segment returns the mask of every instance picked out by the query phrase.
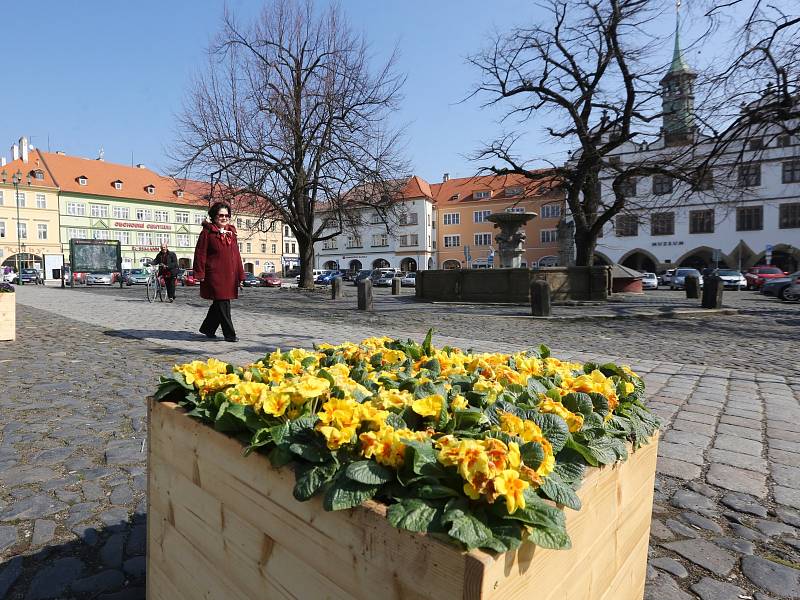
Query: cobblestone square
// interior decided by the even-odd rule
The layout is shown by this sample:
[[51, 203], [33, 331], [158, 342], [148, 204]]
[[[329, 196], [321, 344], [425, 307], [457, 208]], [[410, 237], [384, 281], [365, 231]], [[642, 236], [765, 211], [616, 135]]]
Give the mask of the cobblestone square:
[[[399, 299], [380, 293], [374, 313], [357, 312], [352, 288], [341, 302], [330, 301], [328, 294], [252, 288], [232, 308], [240, 343], [206, 340], [196, 332], [207, 308], [194, 288], [180, 288], [175, 304], [147, 304], [142, 288], [65, 290], [28, 285], [17, 292], [17, 342], [0, 344], [3, 389], [0, 405], [0, 598], [19, 600], [54, 598], [145, 598], [146, 397], [175, 362], [210, 356], [239, 363], [261, 356], [269, 349], [382, 335], [420, 338], [433, 326], [436, 344], [483, 350], [515, 350], [546, 343], [557, 356], [585, 360], [614, 360], [631, 365], [646, 380], [650, 404], [664, 422], [655, 495], [646, 598], [654, 600], [800, 598], [800, 364], [797, 359], [800, 305], [783, 303], [748, 292], [725, 294], [726, 304], [739, 313], [669, 319], [607, 318], [532, 320], [524, 307], [416, 304], [407, 291]], [[680, 295], [648, 295], [653, 306], [680, 305]], [[562, 308], [564, 317], [592, 314], [592, 307]]]

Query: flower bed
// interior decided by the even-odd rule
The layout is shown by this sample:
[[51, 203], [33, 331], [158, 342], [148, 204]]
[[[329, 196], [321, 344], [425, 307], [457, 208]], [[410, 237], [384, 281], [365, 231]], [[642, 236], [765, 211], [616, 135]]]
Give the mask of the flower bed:
[[[379, 338], [338, 346], [320, 345], [313, 351], [298, 349], [274, 353], [240, 368], [212, 359], [176, 366], [172, 378], [163, 378], [154, 399], [175, 402], [189, 415], [238, 441], [211, 432], [171, 410], [151, 408], [149, 549], [158, 552], [159, 560], [147, 560], [160, 581], [175, 578], [164, 574], [167, 546], [180, 538], [185, 546], [173, 547], [173, 556], [221, 539], [223, 556], [233, 542], [224, 535], [226, 524], [244, 519], [271, 541], [269, 553], [255, 540], [252, 554], [268, 554], [252, 568], [274, 586], [286, 573], [265, 573], [272, 545], [292, 551], [330, 582], [349, 571], [310, 542], [303, 531], [322, 529], [328, 539], [358, 522], [360, 534], [345, 534], [345, 551], [354, 554], [348, 565], [374, 556], [376, 544], [403, 548], [418, 537], [389, 531], [405, 530], [450, 543], [452, 551], [435, 541], [424, 541], [433, 565], [452, 564], [453, 573], [439, 579], [444, 590], [470, 580], [469, 559], [480, 562], [480, 591], [492, 577], [508, 577], [482, 552], [515, 554], [512, 563], [531, 563], [520, 555], [537, 545], [537, 566], [551, 565], [540, 553], [573, 554], [565, 564], [602, 563], [604, 575], [582, 573], [599, 598], [612, 584], [633, 589], [643, 584], [656, 445], [636, 453], [627, 471], [590, 468], [620, 462], [655, 434], [658, 423], [645, 407], [642, 380], [626, 366], [565, 363], [550, 356], [547, 348], [512, 355], [467, 353], [453, 348], [432, 348], [430, 334], [422, 344]], [[244, 453], [264, 453], [275, 468], [290, 465], [295, 476], [293, 485], [283, 472], [267, 467], [263, 457], [234, 458], [244, 445]], [[586, 516], [577, 531], [574, 519], [568, 531], [564, 506]], [[349, 512], [349, 525], [329, 512], [361, 506], [370, 514], [365, 522], [362, 508]], [[368, 597], [363, 580], [341, 597]], [[282, 530], [293, 515], [303, 515], [291, 533]], [[414, 557], [397, 550], [421, 573], [426, 572]], [[380, 563], [401, 559], [384, 549]], [[577, 536], [580, 547], [563, 553]], [[488, 589], [505, 589], [499, 578]], [[593, 558], [589, 549], [607, 546]], [[308, 572], [291, 580], [301, 585]]]

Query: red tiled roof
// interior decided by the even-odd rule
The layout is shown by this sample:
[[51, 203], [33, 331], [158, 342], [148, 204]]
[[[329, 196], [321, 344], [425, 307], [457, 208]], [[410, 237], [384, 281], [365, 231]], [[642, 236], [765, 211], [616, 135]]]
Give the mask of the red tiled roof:
[[[31, 186], [53, 187], [57, 187], [49, 170], [44, 163], [37, 149], [29, 151], [28, 163], [23, 162], [21, 158], [10, 162], [3, 167], [0, 167], [0, 171], [6, 171], [7, 183], [11, 181], [13, 175], [19, 170], [22, 174], [22, 182], [27, 185], [26, 176], [31, 175]], [[36, 179], [34, 172], [38, 170], [42, 171], [43, 175], [43, 179]]]
[[[445, 182], [430, 185], [434, 200], [438, 205], [451, 202], [505, 200], [512, 201], [523, 198], [528, 198], [556, 193], [558, 181], [555, 177], [548, 177], [538, 180], [531, 180], [521, 175], [511, 174], [499, 176], [492, 175], [450, 179]], [[481, 191], [491, 191], [490, 198], [478, 199], [473, 197], [474, 193]], [[506, 195], [506, 189], [522, 187], [524, 191], [518, 195]]]
[[433, 198], [430, 185], [423, 179], [413, 174], [408, 180], [401, 194], [405, 198], [425, 197], [429, 198]]

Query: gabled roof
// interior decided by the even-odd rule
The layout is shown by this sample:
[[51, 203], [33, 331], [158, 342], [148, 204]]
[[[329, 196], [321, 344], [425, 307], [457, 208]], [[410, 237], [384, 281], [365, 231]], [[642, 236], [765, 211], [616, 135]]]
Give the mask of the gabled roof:
[[411, 198], [422, 197], [433, 198], [433, 196], [430, 185], [423, 179], [413, 174], [408, 180], [401, 194], [403, 198]]
[[[7, 183], [10, 183], [13, 175], [19, 170], [22, 173], [23, 183], [29, 174], [31, 178], [32, 187], [40, 186], [43, 187], [57, 187], [57, 183], [54, 180], [51, 173], [42, 159], [38, 150], [34, 149], [29, 151], [29, 158], [27, 163], [23, 162], [21, 158], [10, 162], [0, 168], [0, 172], [5, 170], [7, 174]], [[40, 169], [44, 174], [44, 179], [36, 179], [33, 172]]]
[[[554, 176], [536, 180], [531, 180], [521, 175], [512, 174], [499, 176], [492, 175], [463, 178], [453, 178], [441, 183], [432, 184], [430, 188], [437, 205], [453, 204], [463, 202], [484, 202], [506, 200], [510, 202], [524, 198], [531, 198], [554, 193], [558, 186], [558, 181]], [[520, 195], [508, 196], [504, 195], [507, 188], [522, 187], [524, 192]], [[492, 191], [491, 197], [484, 199], [473, 198], [474, 193], [480, 191]], [[451, 199], [456, 195], [458, 199]], [[543, 170], [539, 172], [547, 172]]]

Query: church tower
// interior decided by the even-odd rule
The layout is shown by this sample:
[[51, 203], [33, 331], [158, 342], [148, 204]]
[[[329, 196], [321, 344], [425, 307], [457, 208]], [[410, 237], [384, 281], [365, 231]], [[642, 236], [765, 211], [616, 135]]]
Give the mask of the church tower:
[[[673, 57], [670, 67], [660, 82], [662, 90], [663, 133], [666, 145], [671, 146], [686, 144], [692, 141], [695, 133], [694, 116], [694, 90], [693, 85], [697, 75], [687, 64], [682, 54], [679, 37], [679, 12], [676, 17], [675, 39]], [[677, 1], [676, 9], [680, 8], [680, 0]]]

